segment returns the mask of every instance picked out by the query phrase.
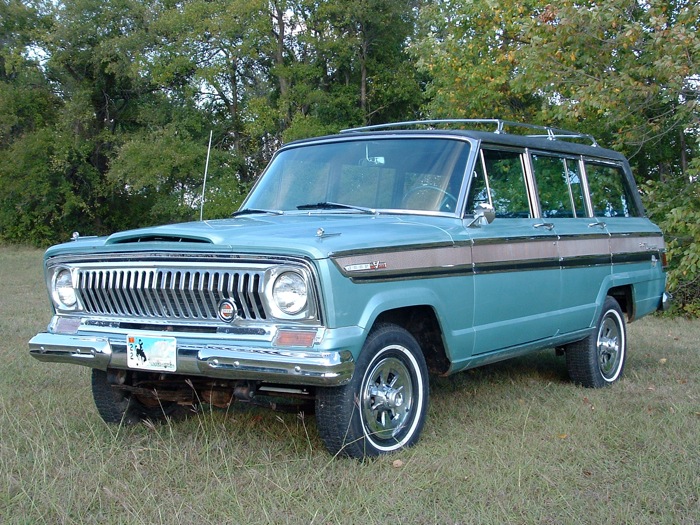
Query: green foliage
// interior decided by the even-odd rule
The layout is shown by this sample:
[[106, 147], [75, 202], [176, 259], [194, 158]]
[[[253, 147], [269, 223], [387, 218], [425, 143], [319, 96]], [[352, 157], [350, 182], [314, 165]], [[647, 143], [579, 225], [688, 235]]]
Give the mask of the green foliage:
[[336, 127], [324, 124], [321, 118], [314, 116], [301, 113], [297, 113], [293, 117], [289, 127], [283, 132], [283, 138], [285, 142], [329, 134], [339, 131]]
[[664, 230], [668, 249], [669, 269], [669, 287], [674, 296], [675, 307], [686, 315], [696, 317], [700, 316], [700, 189], [697, 184], [700, 176], [700, 159], [695, 158], [689, 172], [691, 176], [686, 180], [678, 179], [665, 183], [650, 181], [644, 188], [645, 201], [650, 215]]
[[207, 149], [178, 134], [176, 130], [165, 129], [133, 136], [119, 148], [111, 164], [109, 180], [112, 185], [120, 189], [125, 189], [134, 199], [149, 202], [147, 214], [139, 217], [139, 223], [146, 224], [160, 223], [165, 221], [193, 219], [196, 200], [198, 195], [197, 188], [201, 186]]
[[33, 133], [28, 134], [17, 140], [0, 157], [0, 186], [4, 189], [0, 193], [0, 230], [4, 239], [17, 243], [28, 243], [38, 246], [69, 239], [71, 226], [78, 230], [85, 223], [91, 212], [79, 195], [75, 194], [69, 180], [65, 176], [59, 157], [56, 136], [47, 129]]
[[[120, 147], [111, 165], [109, 180], [115, 191], [125, 191], [125, 200], [135, 207], [127, 220], [135, 225], [155, 224], [198, 219], [206, 164], [207, 142], [196, 141], [175, 127], [170, 127], [147, 134], [136, 135]], [[207, 185], [208, 191], [205, 208], [207, 218], [225, 217], [236, 210], [244, 195], [241, 190], [246, 187], [236, 175], [241, 163], [235, 156], [214, 149], [211, 154]]]
[[0, 78], [0, 148], [9, 146], [12, 141], [21, 136], [53, 124], [57, 117], [57, 108], [60, 102], [58, 98], [52, 93], [39, 68], [31, 64], [27, 64], [11, 76], [12, 80]]
[[535, 11], [522, 25], [521, 73], [515, 80], [516, 90], [531, 92], [536, 85], [546, 103], [542, 117], [595, 134], [602, 142], [624, 152], [638, 168], [637, 176], [645, 179], [679, 175], [687, 168], [685, 143], [688, 135], [698, 123], [698, 96], [700, 92], [697, 75], [700, 65], [700, 36], [696, 30], [700, 21], [700, 5], [693, 1], [652, 0], [643, 4], [620, 0], [608, 0], [604, 3], [567, 0]]
[[516, 91], [513, 81], [521, 70], [521, 27], [532, 15], [533, 11], [544, 6], [547, 2], [534, 0], [504, 3], [491, 0], [476, 0], [472, 2], [456, 3], [450, 0], [440, 0], [425, 6], [422, 15], [422, 37], [414, 48], [418, 67], [431, 78], [427, 88], [428, 101], [425, 107], [431, 116], [441, 118], [498, 118], [531, 121], [539, 106], [539, 90]]

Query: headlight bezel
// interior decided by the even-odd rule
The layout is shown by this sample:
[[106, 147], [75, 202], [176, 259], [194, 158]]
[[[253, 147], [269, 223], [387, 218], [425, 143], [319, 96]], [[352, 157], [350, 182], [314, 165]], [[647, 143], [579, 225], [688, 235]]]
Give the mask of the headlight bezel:
[[[265, 290], [265, 297], [270, 312], [274, 318], [281, 320], [310, 320], [315, 318], [317, 314], [316, 309], [313, 282], [308, 271], [302, 267], [286, 266], [286, 265], [271, 269], [267, 276]], [[280, 302], [280, 296], [281, 290], [278, 288], [285, 285], [282, 281], [286, 279], [297, 280], [297, 284], [303, 285], [304, 291], [304, 299], [302, 303], [295, 306], [286, 306]], [[286, 285], [290, 285], [289, 280]]]
[[75, 272], [72, 268], [65, 266], [52, 267], [49, 286], [51, 297], [56, 310], [61, 311], [73, 312], [79, 309], [79, 305], [77, 292], [75, 284]]

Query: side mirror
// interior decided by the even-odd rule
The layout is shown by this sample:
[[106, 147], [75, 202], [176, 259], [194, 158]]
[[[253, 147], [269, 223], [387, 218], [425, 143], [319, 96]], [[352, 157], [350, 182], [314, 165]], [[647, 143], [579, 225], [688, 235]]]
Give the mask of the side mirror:
[[495, 209], [490, 204], [484, 203], [478, 203], [475, 208], [474, 213], [474, 219], [466, 227], [479, 227], [484, 224], [488, 224], [492, 223], [495, 218]]

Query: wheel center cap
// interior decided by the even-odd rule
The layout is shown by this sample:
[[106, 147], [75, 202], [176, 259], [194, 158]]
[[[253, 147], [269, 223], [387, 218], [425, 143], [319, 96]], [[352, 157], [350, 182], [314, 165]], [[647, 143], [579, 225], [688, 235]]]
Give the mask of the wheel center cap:
[[379, 408], [387, 410], [391, 410], [396, 409], [402, 406], [404, 402], [404, 396], [401, 389], [395, 389], [383, 384], [382, 386], [376, 389], [371, 393], [374, 398], [374, 404], [375, 408]]
[[393, 408], [399, 408], [403, 403], [403, 394], [399, 391], [393, 391], [388, 394], [387, 399], [388, 404]]

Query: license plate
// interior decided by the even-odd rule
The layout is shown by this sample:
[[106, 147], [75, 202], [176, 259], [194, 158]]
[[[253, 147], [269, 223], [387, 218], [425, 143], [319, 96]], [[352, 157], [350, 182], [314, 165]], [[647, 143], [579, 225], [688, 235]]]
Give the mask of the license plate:
[[127, 335], [127, 364], [129, 368], [146, 370], [174, 372], [176, 369], [176, 363], [177, 347], [175, 338], [163, 337], [137, 336]]

